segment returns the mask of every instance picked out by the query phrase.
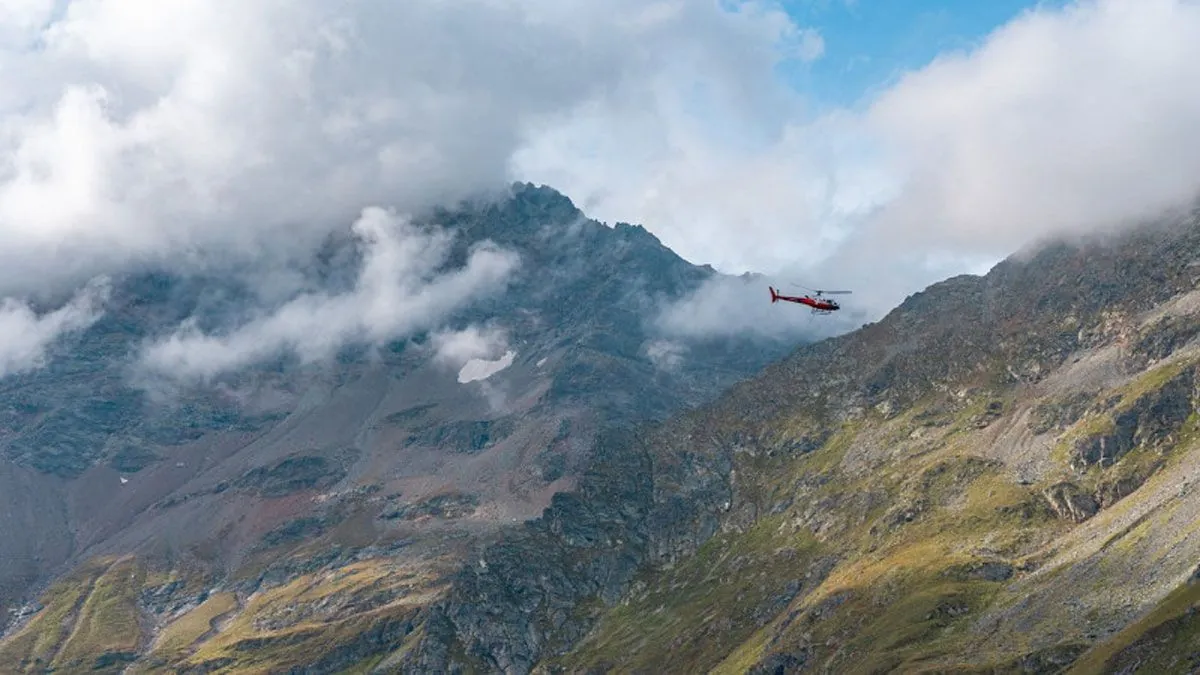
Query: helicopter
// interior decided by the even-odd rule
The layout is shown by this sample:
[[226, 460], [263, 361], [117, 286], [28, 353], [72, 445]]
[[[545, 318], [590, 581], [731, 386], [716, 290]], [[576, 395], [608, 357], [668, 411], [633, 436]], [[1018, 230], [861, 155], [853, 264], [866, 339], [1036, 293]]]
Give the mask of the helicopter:
[[845, 294], [850, 294], [852, 291], [840, 290], [812, 290], [813, 295], [796, 296], [780, 295], [774, 287], [769, 287], [772, 304], [780, 300], [809, 306], [814, 314], [828, 314], [840, 309], [840, 304], [833, 300], [825, 298], [824, 295]]

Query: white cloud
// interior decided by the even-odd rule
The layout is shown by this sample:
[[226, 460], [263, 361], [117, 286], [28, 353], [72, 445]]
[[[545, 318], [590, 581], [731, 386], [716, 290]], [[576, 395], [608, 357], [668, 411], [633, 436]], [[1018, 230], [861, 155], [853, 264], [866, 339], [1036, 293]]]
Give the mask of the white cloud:
[[[252, 254], [290, 242], [305, 248], [332, 226], [371, 203], [389, 203], [408, 209], [497, 183], [523, 117], [575, 94], [568, 78], [548, 72], [544, 81], [510, 82], [511, 94], [498, 101], [494, 81], [530, 63], [517, 46], [486, 31], [496, 12], [448, 10], [428, 2], [411, 3], [411, 11], [400, 13], [381, 3], [363, 3], [352, 16], [326, 2], [156, 2], [148, 0], [77, 0], [41, 35], [42, 49], [0, 53], [0, 69], [9, 81], [0, 97], [0, 146], [7, 160], [0, 167], [1, 289], [20, 284], [34, 266], [52, 257], [65, 276], [88, 275], [136, 260], [169, 261], [193, 251], [202, 256], [229, 256], [234, 250]], [[481, 61], [499, 64], [490, 72], [470, 71], [459, 79], [450, 35], [432, 28], [447, 13], [477, 49]]]
[[460, 331], [444, 330], [434, 333], [431, 339], [435, 360], [452, 368], [461, 368], [471, 360], [480, 359], [488, 360], [496, 358], [508, 349], [507, 333], [500, 327], [493, 325], [483, 326], [473, 325]]
[[205, 380], [286, 353], [294, 354], [305, 364], [329, 358], [346, 344], [379, 345], [412, 332], [435, 327], [439, 321], [479, 294], [502, 292], [505, 279], [518, 263], [517, 255], [486, 244], [475, 247], [463, 268], [439, 274], [438, 268], [445, 262], [451, 240], [445, 233], [426, 233], [380, 208], [368, 208], [353, 228], [365, 247], [363, 264], [355, 289], [345, 294], [305, 293], [226, 335], [206, 335], [189, 323], [173, 335], [147, 346], [141, 361], [150, 374], [168, 378]]
[[1084, 232], [1151, 215], [1195, 196], [1200, 183], [1200, 90], [1184, 83], [1200, 81], [1200, 4], [1190, 0], [1104, 0], [1071, 5], [1063, 10], [1028, 13], [998, 31], [976, 53], [948, 55], [900, 82], [873, 105], [867, 122], [888, 147], [905, 179], [902, 191], [870, 229], [881, 246], [903, 245], [913, 248], [946, 248], [967, 253], [1007, 253], [1044, 232]]
[[94, 324], [103, 315], [103, 304], [109, 298], [110, 287], [107, 279], [99, 278], [88, 284], [60, 308], [39, 315], [27, 304], [8, 297], [0, 301], [0, 377], [27, 372], [43, 365], [49, 348], [56, 339], [68, 332], [83, 330]]
[[[1194, 0], [1100, 0], [1024, 14], [973, 52], [947, 56], [899, 81], [863, 111], [842, 111], [813, 119], [802, 96], [786, 89], [774, 73], [782, 60], [826, 59], [821, 33], [789, 21], [773, 2], [580, 0], [541, 3], [489, 0], [330, 3], [319, 0], [240, 2], [229, 0], [0, 0], [0, 298], [89, 279], [147, 261], [186, 271], [191, 264], [262, 259], [273, 299], [295, 296], [280, 261], [310, 251], [323, 236], [374, 204], [407, 213], [521, 178], [555, 185], [599, 218], [643, 223], [684, 256], [732, 272], [752, 270], [811, 286], [838, 285], [856, 290], [845, 306], [875, 313], [936, 278], [1001, 257], [1041, 234], [1103, 227], [1171, 205], [1200, 185], [1200, 89], [1200, 5]], [[395, 320], [372, 297], [421, 303], [420, 275], [408, 276], [408, 257], [396, 255], [398, 286], [365, 279], [351, 296], [301, 295], [227, 336], [202, 335], [185, 326], [150, 358], [196, 374], [216, 372], [279, 348], [310, 358], [345, 340], [371, 340], [409, 325], [437, 328], [435, 312]], [[748, 324], [781, 319], [761, 317], [748, 309]]]
[[55, 0], [0, 0], [0, 48], [11, 45], [18, 48], [27, 46], [30, 39], [52, 17], [56, 4]]
[[814, 61], [820, 58], [825, 53], [825, 46], [824, 39], [818, 31], [811, 29], [798, 30], [798, 42], [793, 51], [794, 55], [801, 60], [808, 62]]
[[[549, 3], [490, 0], [329, 3], [322, 0], [238, 2], [231, 0], [0, 0], [0, 297], [80, 284], [91, 277], [149, 263], [184, 272], [193, 265], [228, 264], [236, 257], [264, 268], [307, 253], [329, 232], [373, 204], [406, 213], [507, 184], [510, 158], [527, 138], [599, 101], [640, 98], [681, 72], [707, 72], [726, 100], [766, 87], [780, 48], [815, 58], [817, 41], [768, 5], [751, 1], [730, 12], [717, 3], [571, 0]], [[231, 366], [266, 347], [197, 335], [184, 328], [173, 344], [208, 351], [167, 359], [197, 372], [205, 358]], [[248, 328], [246, 334], [290, 344], [286, 324], [325, 314], [310, 297]], [[324, 353], [328, 344], [292, 345], [301, 352]], [[263, 278], [286, 279], [266, 268]]]
[[[320, 1], [74, 0], [48, 28], [49, 5], [5, 2], [24, 39], [0, 44], [0, 291], [20, 286], [43, 261], [54, 258], [59, 276], [75, 280], [134, 261], [255, 254], [288, 242], [301, 249], [367, 204], [388, 204], [408, 211], [504, 184], [508, 160], [534, 123], [571, 114], [577, 106], [611, 91], [642, 92], [647, 84], [677, 68], [714, 70], [714, 80], [734, 92], [770, 75], [749, 65], [773, 59], [773, 46], [798, 39], [781, 13], [752, 8], [734, 14], [704, 3], [569, 0], [533, 5], [506, 0], [327, 3]], [[721, 54], [727, 46], [737, 50], [731, 60]]]
[[665, 370], [674, 370], [680, 365], [686, 352], [686, 346], [677, 342], [667, 339], [656, 339], [648, 342], [645, 346], [646, 355], [656, 367]]
[[768, 82], [731, 96], [716, 85], [706, 87], [708, 111], [683, 104], [708, 76], [698, 73], [659, 83], [652, 95], [597, 107], [573, 119], [518, 154], [519, 165], [540, 181], [561, 186], [603, 220], [643, 222], [686, 258], [734, 273], [752, 270], [818, 287], [836, 285], [856, 290], [845, 308], [861, 308], [875, 318], [908, 294], [947, 275], [980, 269], [1046, 234], [1105, 230], [1191, 198], [1200, 184], [1200, 90], [1186, 83], [1200, 81], [1200, 4], [1194, 0], [1099, 0], [1031, 11], [999, 30], [974, 51], [947, 55], [903, 78], [861, 111], [842, 110], [816, 118]]

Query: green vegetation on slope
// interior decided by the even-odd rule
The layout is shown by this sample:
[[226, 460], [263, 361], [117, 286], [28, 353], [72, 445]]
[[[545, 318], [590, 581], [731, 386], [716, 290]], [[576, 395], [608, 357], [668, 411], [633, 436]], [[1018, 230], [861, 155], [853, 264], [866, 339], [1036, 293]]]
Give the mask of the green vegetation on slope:
[[142, 628], [154, 623], [138, 599], [175, 582], [185, 591], [195, 583], [171, 575], [147, 573], [133, 558], [94, 560], [49, 589], [41, 600], [45, 606], [22, 629], [0, 643], [0, 663], [12, 664], [18, 673], [42, 673], [49, 667], [60, 673], [128, 673], [132, 675], [165, 674], [192, 667], [223, 674], [276, 673], [300, 666], [360, 672], [409, 639], [418, 611], [442, 592], [445, 584], [427, 570], [386, 559], [370, 559], [316, 573], [297, 576], [282, 584], [263, 588], [243, 598], [235, 591], [215, 591], [167, 616], [153, 638]]
[[[648, 590], [633, 593], [631, 598], [610, 612], [601, 630], [585, 644], [586, 660], [568, 657], [560, 664], [573, 673], [586, 666], [609, 666], [617, 664], [651, 672], [691, 672], [721, 657], [776, 615], [801, 588], [818, 581], [821, 573], [821, 546], [810, 536], [800, 533], [782, 535], [778, 532], [784, 524], [782, 517], [769, 517], [741, 536], [716, 536], [679, 567], [649, 575], [634, 585]], [[793, 579], [790, 573], [807, 569], [802, 575]], [[623, 659], [631, 653], [636, 658], [629, 663]]]
[[136, 655], [143, 637], [136, 597], [144, 581], [144, 571], [130, 559], [113, 560], [103, 559], [94, 561], [53, 585], [42, 598], [43, 608], [20, 630], [0, 644], [0, 663], [10, 664], [16, 672], [33, 673], [52, 668], [59, 672], [116, 672]]
[[[756, 518], [742, 531], [718, 535], [677, 566], [642, 575], [627, 599], [604, 614], [596, 628], [570, 655], [544, 663], [576, 672], [590, 668], [667, 672], [787, 672], [804, 665], [831, 672], [1017, 672], [1064, 667], [1090, 647], [1089, 632], [1107, 620], [1101, 604], [1079, 617], [1070, 603], [1044, 602], [1029, 610], [1030, 597], [1051, 593], [1066, 599], [1082, 588], [1095, 595], [1144, 562], [1148, 552], [1172, 545], [1147, 540], [1147, 531], [1167, 531], [1164, 523], [1118, 521], [1115, 517], [1144, 503], [1137, 498], [1162, 493], [1155, 471], [1197, 458], [1192, 357], [1163, 365], [1093, 398], [1102, 408], [1058, 428], [1057, 444], [1058, 468], [1034, 482], [1018, 481], [1004, 462], [993, 458], [987, 439], [1018, 423], [1024, 410], [1053, 405], [1020, 391], [949, 406], [935, 397], [891, 416], [868, 415], [829, 434], [818, 420], [796, 416], [779, 422], [772, 445], [805, 447], [802, 453], [748, 451], [736, 453], [737, 491], [755, 505]], [[1119, 431], [1122, 455], [1071, 470], [1064, 451], [1101, 437], [1111, 448]], [[1091, 518], [1108, 543], [1098, 552], [1066, 556], [1067, 536]], [[1191, 645], [1191, 610], [1165, 601], [1179, 647]], [[1124, 655], [1161, 637], [1146, 634], [1160, 619], [1116, 644]], [[1032, 610], [1037, 618], [1025, 633], [1007, 622]], [[1188, 400], [1186, 416], [1172, 411], [1177, 382]], [[1096, 516], [1111, 508], [1113, 520]], [[824, 441], [810, 450], [812, 437]]]

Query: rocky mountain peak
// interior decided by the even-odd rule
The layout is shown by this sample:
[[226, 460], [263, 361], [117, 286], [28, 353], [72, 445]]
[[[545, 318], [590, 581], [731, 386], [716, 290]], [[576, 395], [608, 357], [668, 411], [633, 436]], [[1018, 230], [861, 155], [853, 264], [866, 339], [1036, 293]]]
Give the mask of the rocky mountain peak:
[[[1185, 496], [1198, 455], [1200, 220], [1175, 220], [1121, 235], [1053, 242], [1008, 258], [983, 276], [956, 276], [913, 294], [880, 321], [813, 345], [744, 336], [691, 340], [684, 355], [671, 354], [652, 317], [717, 274], [682, 260], [642, 227], [591, 222], [557, 191], [525, 184], [510, 195], [425, 213], [417, 226], [454, 233], [445, 269], [457, 269], [483, 240], [516, 252], [521, 261], [497, 293], [481, 293], [445, 316], [445, 326], [474, 340], [501, 333], [500, 352], [449, 368], [436, 358], [439, 332], [426, 329], [374, 349], [346, 349], [331, 363], [305, 369], [282, 357], [188, 394], [173, 409], [149, 407], [125, 377], [131, 346], [183, 320], [209, 321], [216, 330], [261, 296], [239, 286], [159, 274], [121, 281], [113, 309], [92, 329], [62, 344], [46, 368], [8, 381], [0, 495], [17, 505], [0, 512], [5, 532], [38, 533], [5, 539], [0, 595], [15, 611], [0, 657], [26, 666], [134, 663], [138, 667], [315, 672], [569, 672], [695, 669], [763, 673], [814, 666], [842, 673], [918, 667], [1050, 670], [1074, 662], [1134, 662], [1157, 638], [1138, 619], [1155, 615], [1180, 624], [1199, 547], [1182, 533], [1199, 506]], [[305, 273], [354, 288], [355, 247], [338, 244]], [[28, 585], [52, 580], [56, 583], [29, 605]], [[117, 608], [123, 622], [98, 616], [95, 607]], [[1069, 599], [1088, 611], [1062, 615]], [[83, 629], [61, 633], [63, 617]], [[1135, 586], [1135, 600], [1112, 591]], [[83, 644], [74, 634], [106, 637]]]
[[[166, 626], [180, 613], [204, 604], [192, 591], [239, 606], [251, 593], [277, 593], [282, 584], [368, 559], [379, 570], [410, 569], [439, 589], [475, 546], [536, 515], [586, 474], [602, 434], [669, 415], [706, 400], [794, 347], [794, 342], [737, 337], [695, 344], [696, 352], [667, 361], [657, 351], [656, 313], [716, 274], [677, 256], [643, 228], [624, 224], [612, 227], [587, 219], [561, 192], [521, 183], [510, 194], [430, 211], [413, 220], [414, 231], [448, 236], [445, 259], [431, 262], [431, 275], [457, 274], [483, 242], [516, 254], [517, 265], [501, 281], [444, 297], [456, 303], [433, 322], [379, 341], [348, 340], [324, 357], [305, 363], [295, 340], [205, 379], [164, 387], [138, 370], [147, 345], [168, 337], [204, 335], [206, 353], [226, 359], [230, 344], [255, 351], [282, 326], [277, 316], [300, 296], [302, 311], [332, 307], [328, 322], [346, 319], [347, 307], [380, 308], [363, 300], [363, 273], [371, 251], [353, 232], [337, 232], [312, 257], [278, 269], [145, 270], [114, 279], [104, 314], [92, 326], [56, 342], [43, 368], [0, 380], [0, 493], [10, 502], [0, 513], [0, 549], [0, 611], [13, 608], [54, 580], [144, 579], [117, 603], [131, 618], [113, 644], [131, 642], [130, 651], [95, 651], [51, 637], [30, 643], [20, 636], [42, 631], [48, 615], [17, 612], [11, 639], [0, 643], [0, 662], [32, 663], [91, 658], [119, 662], [149, 643], [146, 626]], [[370, 624], [383, 595], [365, 604], [350, 601], [344, 611]], [[85, 624], [94, 619], [73, 604], [61, 610]], [[298, 649], [275, 664], [305, 659]], [[307, 323], [314, 332], [327, 329], [320, 320]]]

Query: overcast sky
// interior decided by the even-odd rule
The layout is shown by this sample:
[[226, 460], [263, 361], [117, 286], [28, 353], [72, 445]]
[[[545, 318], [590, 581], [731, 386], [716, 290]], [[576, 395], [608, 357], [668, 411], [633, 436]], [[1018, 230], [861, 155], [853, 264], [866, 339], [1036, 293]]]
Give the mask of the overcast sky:
[[[0, 0], [0, 299], [0, 368], [20, 370], [60, 331], [80, 328], [103, 307], [103, 276], [143, 263], [197, 264], [235, 255], [283, 257], [312, 245], [322, 233], [358, 222], [363, 242], [397, 270], [393, 276], [366, 269], [353, 297], [302, 297], [214, 344], [182, 327], [153, 354], [206, 370], [180, 346], [207, 345], [206, 363], [240, 363], [237, 344], [294, 345], [306, 327], [337, 322], [321, 340], [387, 335], [438, 324], [437, 311], [413, 310], [417, 319], [354, 318], [361, 306], [442, 307], [415, 285], [426, 263], [404, 257], [439, 249], [435, 240], [405, 244], [404, 213], [518, 179], [551, 184], [599, 220], [640, 222], [686, 258], [732, 273], [755, 270], [811, 286], [853, 288], [858, 307], [875, 318], [908, 294], [952, 273], [979, 271], [1040, 235], [1096, 229], [1180, 203], [1200, 185], [1200, 60], [1200, 0], [1101, 0], [1067, 3], [913, 1], [901, 12], [893, 0], [799, 0], [754, 2], [610, 0], [363, 0], [340, 4], [322, 0]], [[504, 251], [482, 251], [473, 268], [434, 282], [457, 293], [500, 280], [521, 263]], [[59, 313], [36, 315], [23, 304], [30, 291], [81, 288]]]

